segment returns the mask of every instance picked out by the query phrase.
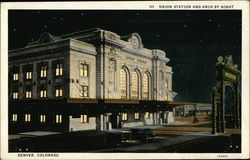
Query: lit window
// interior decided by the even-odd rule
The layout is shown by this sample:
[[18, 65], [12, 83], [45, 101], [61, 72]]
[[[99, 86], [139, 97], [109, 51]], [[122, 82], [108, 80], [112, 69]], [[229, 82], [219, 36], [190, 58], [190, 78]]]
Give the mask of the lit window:
[[132, 85], [131, 89], [132, 93], [131, 95], [132, 99], [138, 99], [139, 97], [139, 80], [138, 75], [134, 70], [132, 73]]
[[80, 71], [80, 76], [87, 77], [88, 77], [88, 65], [84, 64], [81, 64]]
[[33, 72], [29, 71], [27, 72], [26, 73], [26, 78], [27, 80], [32, 79], [32, 73]]
[[147, 99], [145, 100], [149, 99], [149, 78], [147, 74], [145, 73], [143, 77], [143, 89], [142, 87], [143, 95], [143, 99]]
[[12, 121], [15, 122], [17, 121], [17, 114], [12, 114]]
[[63, 66], [60, 62], [60, 64], [56, 64], [56, 76], [61, 76], [63, 73]]
[[19, 77], [19, 74], [18, 73], [14, 73], [13, 75], [13, 79], [14, 81], [18, 81]]
[[139, 113], [138, 112], [134, 114], [135, 121], [136, 120], [140, 119], [139, 118]]
[[62, 115], [56, 115], [56, 123], [62, 123]]
[[40, 97], [43, 98], [47, 97], [47, 93], [46, 89], [42, 89], [40, 92]]
[[145, 112], [144, 118], [147, 119], [151, 118], [150, 117], [150, 116], [149, 112]]
[[127, 113], [122, 113], [122, 120], [124, 121], [128, 120], [128, 116]]
[[31, 98], [32, 97], [32, 93], [30, 89], [27, 89], [25, 93], [25, 98]]
[[81, 115], [81, 123], [87, 123], [88, 121], [88, 115], [84, 114], [85, 115]]
[[120, 84], [121, 94], [121, 98], [127, 98], [127, 75], [125, 70], [123, 69], [121, 69], [120, 72]]
[[88, 86], [82, 86], [82, 97], [89, 97]]
[[45, 65], [41, 66], [40, 75], [41, 78], [45, 78], [47, 75], [47, 67], [48, 66]]
[[45, 122], [46, 120], [46, 115], [40, 115], [40, 122]]
[[25, 122], [30, 122], [31, 118], [31, 114], [25, 114]]
[[55, 92], [55, 96], [58, 97], [62, 97], [62, 95], [63, 93], [61, 88], [56, 88]]
[[13, 92], [13, 99], [18, 99], [18, 92]]

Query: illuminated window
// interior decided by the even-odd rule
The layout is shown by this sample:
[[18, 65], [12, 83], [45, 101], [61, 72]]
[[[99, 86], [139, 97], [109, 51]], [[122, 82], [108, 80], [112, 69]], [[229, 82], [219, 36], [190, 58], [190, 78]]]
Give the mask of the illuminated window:
[[31, 114], [25, 114], [25, 122], [30, 122], [31, 120]]
[[137, 111], [134, 115], [134, 119], [137, 120], [139, 119], [139, 113]]
[[15, 122], [17, 121], [17, 114], [12, 114], [12, 121]]
[[87, 86], [82, 86], [82, 97], [89, 97], [89, 87]]
[[81, 115], [81, 123], [87, 123], [88, 121], [88, 115], [84, 114], [85, 115]]
[[19, 74], [18, 73], [14, 73], [13, 76], [13, 81], [18, 81], [19, 79]]
[[32, 93], [30, 89], [26, 89], [25, 94], [25, 98], [31, 98], [32, 97]]
[[147, 99], [145, 100], [149, 99], [149, 76], [145, 73], [143, 77], [143, 86], [142, 90], [143, 94], [143, 99]]
[[132, 83], [131, 91], [132, 91], [131, 95], [132, 99], [138, 99], [139, 97], [139, 80], [138, 75], [134, 70], [132, 73], [132, 79], [131, 77]]
[[45, 65], [41, 66], [40, 75], [41, 78], [45, 78], [47, 75], [47, 67], [48, 66]]
[[62, 76], [63, 72], [63, 66], [60, 62], [59, 64], [56, 64], [56, 76]]
[[40, 97], [43, 98], [47, 97], [47, 90], [46, 89], [42, 89], [41, 91], [40, 89]]
[[32, 78], [32, 72], [31, 71], [27, 71], [26, 74], [26, 76], [25, 76], [27, 80], [33, 79]]
[[18, 92], [13, 92], [13, 99], [18, 99]]
[[56, 88], [55, 93], [55, 97], [62, 97], [63, 91], [62, 93], [62, 88]]
[[127, 113], [122, 113], [122, 120], [124, 121], [128, 120], [128, 116]]
[[46, 115], [40, 115], [40, 122], [45, 122], [46, 120]]
[[87, 77], [88, 77], [88, 65], [84, 64], [81, 64], [80, 69], [80, 76]]
[[56, 115], [56, 123], [62, 123], [62, 115]]
[[150, 117], [150, 116], [149, 112], [145, 112], [144, 118], [147, 119], [151, 118]]
[[121, 94], [121, 98], [127, 98], [127, 75], [125, 70], [123, 69], [121, 69], [120, 72], [120, 84]]

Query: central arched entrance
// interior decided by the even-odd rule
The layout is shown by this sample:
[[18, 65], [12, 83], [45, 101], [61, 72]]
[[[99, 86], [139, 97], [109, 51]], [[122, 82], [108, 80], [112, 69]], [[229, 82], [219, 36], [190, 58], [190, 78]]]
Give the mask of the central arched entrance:
[[234, 128], [234, 116], [233, 118], [234, 112], [234, 100], [235, 98], [233, 94], [234, 92], [233, 87], [229, 85], [226, 85], [225, 88], [225, 114], [226, 128]]

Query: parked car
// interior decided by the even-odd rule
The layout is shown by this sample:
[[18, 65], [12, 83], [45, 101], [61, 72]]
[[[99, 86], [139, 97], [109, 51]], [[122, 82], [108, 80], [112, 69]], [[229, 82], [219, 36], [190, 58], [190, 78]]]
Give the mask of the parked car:
[[157, 139], [156, 135], [154, 134], [152, 129], [147, 128], [145, 129], [131, 129], [131, 139], [135, 140], [139, 140], [147, 143], [156, 141]]
[[230, 137], [230, 142], [228, 152], [231, 153], [240, 153], [241, 151], [241, 134], [232, 134]]

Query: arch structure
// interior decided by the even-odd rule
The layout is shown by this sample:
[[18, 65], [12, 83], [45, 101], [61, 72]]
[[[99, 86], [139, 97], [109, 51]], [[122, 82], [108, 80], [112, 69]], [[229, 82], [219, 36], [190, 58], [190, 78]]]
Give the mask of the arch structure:
[[233, 60], [231, 55], [230, 55], [223, 58], [222, 56], [218, 57], [218, 61], [216, 64], [216, 84], [212, 89], [212, 95], [211, 93], [212, 101], [212, 134], [219, 133], [224, 133], [227, 127], [228, 128], [241, 128], [241, 117], [240, 96], [240, 72], [237, 68], [237, 64], [233, 64]]

